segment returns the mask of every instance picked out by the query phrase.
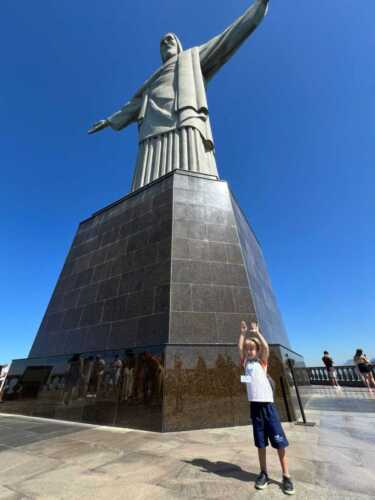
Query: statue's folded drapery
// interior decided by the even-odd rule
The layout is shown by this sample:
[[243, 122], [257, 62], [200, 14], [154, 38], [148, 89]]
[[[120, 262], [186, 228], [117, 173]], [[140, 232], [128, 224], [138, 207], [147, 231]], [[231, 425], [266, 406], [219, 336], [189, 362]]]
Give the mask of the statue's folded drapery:
[[215, 177], [219, 177], [218, 176], [214, 151], [206, 149], [204, 142], [198, 130], [192, 127], [183, 127], [164, 134], [148, 138], [140, 143], [138, 157], [132, 187], [133, 191], [151, 182], [176, 169], [201, 173]]
[[136, 190], [170, 171], [178, 168], [202, 173], [218, 177], [214, 151], [214, 144], [209, 117], [205, 88], [207, 83], [228, 60], [246, 39], [256, 28], [266, 14], [266, 1], [258, 0], [247, 11], [221, 34], [202, 45], [182, 52], [166, 61], [137, 92], [131, 101], [107, 120], [113, 129], [120, 130], [134, 121], [138, 122], [140, 148], [131, 190]]

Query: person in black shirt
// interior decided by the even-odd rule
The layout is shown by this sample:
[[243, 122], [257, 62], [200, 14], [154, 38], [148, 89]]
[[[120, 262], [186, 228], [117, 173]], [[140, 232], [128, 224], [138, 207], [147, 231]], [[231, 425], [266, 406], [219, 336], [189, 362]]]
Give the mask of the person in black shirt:
[[324, 356], [323, 354], [322, 360], [327, 370], [329, 380], [333, 386], [337, 389], [341, 389], [337, 381], [337, 376], [336, 371], [334, 367], [334, 363], [332, 357], [330, 356], [328, 351], [324, 351]]

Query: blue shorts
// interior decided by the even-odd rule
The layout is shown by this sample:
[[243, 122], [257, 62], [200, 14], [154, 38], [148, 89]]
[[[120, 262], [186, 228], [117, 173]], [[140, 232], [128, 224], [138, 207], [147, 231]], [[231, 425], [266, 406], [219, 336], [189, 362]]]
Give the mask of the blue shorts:
[[289, 444], [281, 424], [277, 409], [273, 403], [250, 402], [250, 409], [253, 426], [254, 441], [257, 448], [263, 448], [267, 447], [270, 441], [273, 448], [280, 449], [288, 447]]

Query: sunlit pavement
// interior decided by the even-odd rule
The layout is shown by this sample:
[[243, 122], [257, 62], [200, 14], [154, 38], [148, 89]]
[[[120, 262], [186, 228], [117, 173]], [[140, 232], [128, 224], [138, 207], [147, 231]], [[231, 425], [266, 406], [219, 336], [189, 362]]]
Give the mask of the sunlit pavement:
[[[269, 472], [274, 481], [265, 493], [254, 491], [253, 481], [258, 472], [256, 449], [252, 446], [251, 427], [241, 427], [167, 434], [160, 434], [128, 430], [112, 429], [5, 415], [0, 415], [0, 499], [108, 499], [221, 499], [284, 498], [280, 485], [280, 473], [275, 453], [270, 449]], [[375, 396], [362, 389], [345, 389], [340, 392], [328, 387], [316, 387], [307, 408], [308, 420], [316, 422], [316, 427], [306, 427], [289, 424], [284, 425], [291, 444], [289, 451], [291, 468], [297, 490], [296, 499], [375, 499]]]

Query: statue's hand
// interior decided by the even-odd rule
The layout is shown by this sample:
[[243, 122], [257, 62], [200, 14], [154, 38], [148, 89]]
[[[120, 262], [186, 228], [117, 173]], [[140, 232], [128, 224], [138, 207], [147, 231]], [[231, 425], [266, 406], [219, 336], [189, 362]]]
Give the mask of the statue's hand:
[[109, 124], [107, 120], [101, 120], [97, 122], [88, 130], [88, 134], [92, 134], [100, 131], [109, 126]]

